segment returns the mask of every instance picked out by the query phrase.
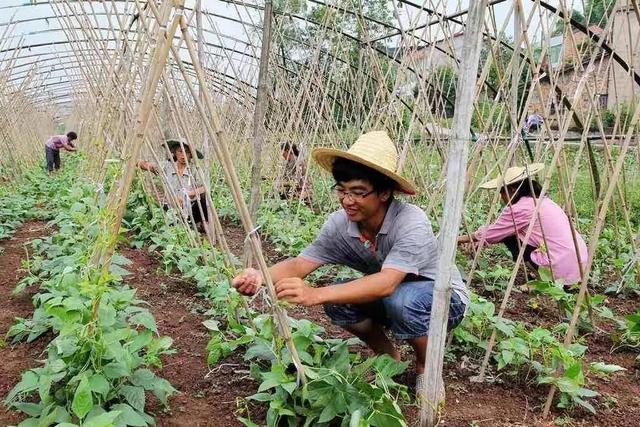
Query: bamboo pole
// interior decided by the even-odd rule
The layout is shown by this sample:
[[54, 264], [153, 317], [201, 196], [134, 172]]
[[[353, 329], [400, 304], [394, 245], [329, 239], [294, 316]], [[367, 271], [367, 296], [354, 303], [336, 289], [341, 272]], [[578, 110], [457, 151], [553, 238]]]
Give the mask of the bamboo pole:
[[[273, 312], [280, 334], [284, 339], [298, 373], [299, 382], [305, 385], [306, 379], [303, 366], [292, 338], [286, 312], [277, 302], [277, 295], [261, 247], [259, 238], [250, 217], [248, 208], [242, 196], [242, 191], [235, 167], [225, 143], [221, 139], [221, 132], [214, 131], [214, 116], [206, 114], [205, 105], [211, 114], [215, 111], [212, 100], [207, 92], [203, 92], [204, 104], [200, 101], [190, 81], [186, 80], [188, 86], [211, 140], [218, 159], [222, 164], [224, 173], [236, 206], [239, 212], [242, 223], [253, 250], [253, 255], [257, 261], [263, 276], [272, 305]], [[205, 75], [197, 60], [196, 50], [188, 29], [186, 21], [182, 17], [180, 24], [183, 39], [186, 45], [194, 67], [200, 85], [205, 85]], [[182, 65], [180, 70], [184, 72]]]
[[[137, 113], [135, 132], [131, 133], [127, 141], [126, 147], [129, 151], [125, 156], [126, 162], [122, 176], [117, 185], [110, 191], [107, 207], [107, 212], [113, 212], [114, 216], [107, 214], [102, 219], [102, 231], [109, 234], [103, 245], [97, 246], [92, 259], [94, 265], [101, 265], [104, 271], [108, 269], [120, 230], [123, 216], [126, 207], [127, 197], [136, 171], [140, 153], [160, 78], [166, 62], [169, 50], [172, 44], [173, 37], [179, 27], [183, 12], [184, 0], [164, 0], [161, 19], [157, 28], [158, 42], [154, 50], [153, 58], [147, 75], [146, 84]], [[167, 23], [172, 9], [176, 12], [170, 26], [167, 29]]]
[[[251, 170], [251, 176], [249, 210], [250, 219], [254, 224], [257, 223], [257, 212], [262, 198], [261, 193], [262, 154], [265, 141], [265, 122], [266, 110], [269, 100], [267, 91], [269, 78], [268, 69], [270, 54], [272, 26], [272, 0], [266, 0], [264, 9], [261, 53], [260, 57], [257, 94], [253, 119], [253, 160]], [[244, 257], [246, 266], [249, 264], [250, 254], [250, 246], [246, 244]]]
[[435, 279], [425, 366], [424, 398], [421, 408], [421, 426], [432, 427], [437, 424], [439, 392], [442, 386], [442, 373], [447, 330], [449, 306], [451, 295], [451, 270], [456, 267], [454, 261], [457, 244], [457, 237], [461, 219], [465, 184], [465, 175], [473, 105], [481, 47], [481, 37], [487, 0], [471, 2], [464, 39], [463, 58], [458, 81], [456, 105], [453, 126], [453, 136], [448, 153], [447, 182], [444, 211], [439, 239], [440, 251], [438, 258], [438, 267]]

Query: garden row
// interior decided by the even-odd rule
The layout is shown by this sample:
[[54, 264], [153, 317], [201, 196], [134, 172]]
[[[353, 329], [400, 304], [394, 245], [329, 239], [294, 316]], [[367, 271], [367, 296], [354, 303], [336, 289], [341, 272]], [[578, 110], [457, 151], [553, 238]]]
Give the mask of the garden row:
[[[128, 260], [117, 254], [108, 273], [90, 267], [91, 255], [96, 245], [98, 211], [103, 202], [92, 183], [76, 178], [74, 168], [70, 167], [59, 178], [48, 181], [34, 172], [21, 196], [1, 195], [15, 200], [14, 205], [4, 204], [11, 213], [2, 217], [2, 228], [9, 231], [34, 212], [32, 207], [39, 204], [45, 208], [58, 232], [31, 244], [36, 253], [31, 262], [31, 274], [20, 283], [17, 292], [31, 285], [40, 286], [34, 298], [35, 311], [31, 318], [19, 320], [9, 333], [13, 341], [51, 338], [44, 366], [25, 372], [21, 381], [6, 398], [7, 403], [31, 416], [23, 425], [146, 425], [154, 422], [145, 412], [146, 392], [152, 392], [164, 403], [175, 390], [151, 370], [160, 367], [160, 355], [171, 352], [171, 337], [158, 337], [154, 318], [132, 289], [122, 285]], [[355, 340], [326, 338], [322, 327], [308, 320], [289, 318], [293, 338], [308, 375], [304, 386], [298, 378], [289, 353], [267, 309], [270, 302], [257, 300], [246, 306], [228, 282], [240, 265], [232, 259], [230, 265], [216, 248], [190, 246], [186, 229], [166, 223], [162, 210], [137, 185], [130, 196], [123, 233], [134, 247], [146, 246], [157, 253], [167, 272], [176, 270], [197, 284], [200, 295], [212, 305], [205, 325], [212, 334], [207, 348], [209, 364], [214, 365], [233, 353], [242, 352], [259, 387], [248, 399], [268, 406], [266, 419], [252, 419], [248, 412], [239, 419], [248, 427], [258, 422], [315, 425], [339, 421], [342, 425], [377, 426], [407, 425], [401, 408], [411, 401], [406, 387], [393, 379], [407, 368], [387, 356], [366, 358], [349, 350]], [[599, 394], [590, 388], [589, 377], [607, 375], [623, 369], [615, 365], [584, 361], [588, 349], [583, 336], [570, 346], [562, 345], [567, 313], [572, 312], [576, 297], [549, 280], [533, 282], [534, 296], [554, 302], [563, 321], [545, 328], [522, 320], [498, 319], [493, 301], [475, 294], [463, 324], [454, 331], [448, 359], [466, 355], [481, 358], [493, 327], [499, 331], [491, 369], [531, 383], [555, 384], [561, 393], [556, 405], [561, 408], [582, 407], [595, 412], [592, 400]], [[297, 214], [293, 219], [288, 204], [265, 202], [260, 211], [261, 230], [283, 255], [294, 255], [310, 242], [322, 223], [322, 217], [304, 207], [296, 206]], [[615, 340], [620, 348], [640, 348], [640, 312], [620, 319], [604, 303], [606, 298], [595, 295], [590, 302], [597, 315], [616, 324]], [[220, 192], [213, 197], [221, 214], [237, 220], [230, 196]], [[579, 326], [584, 333], [592, 329], [591, 320], [585, 308]], [[317, 274], [331, 277], [353, 275], [340, 268]], [[492, 285], [499, 295], [501, 281], [496, 279]]]

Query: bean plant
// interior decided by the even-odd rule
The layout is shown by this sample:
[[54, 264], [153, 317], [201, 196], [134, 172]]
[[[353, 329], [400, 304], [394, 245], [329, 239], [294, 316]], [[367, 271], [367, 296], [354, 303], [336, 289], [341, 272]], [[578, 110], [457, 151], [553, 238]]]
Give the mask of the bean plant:
[[31, 245], [36, 254], [30, 265], [30, 274], [15, 289], [20, 293], [25, 287], [36, 284], [40, 288], [33, 298], [35, 310], [31, 318], [18, 320], [7, 334], [14, 341], [42, 339], [53, 336], [45, 351], [46, 357], [41, 366], [25, 371], [20, 381], [5, 398], [5, 405], [21, 411], [29, 416], [20, 426], [113, 426], [143, 426], [155, 424], [153, 418], [145, 412], [146, 392], [152, 392], [164, 405], [175, 391], [169, 383], [155, 374], [150, 368], [161, 367], [160, 355], [171, 353], [172, 339], [159, 336], [154, 318], [141, 300], [137, 299], [134, 290], [122, 285], [122, 279], [126, 274], [127, 259], [117, 254], [112, 267], [107, 273], [88, 266], [89, 256], [95, 244], [97, 210], [101, 201], [96, 202], [95, 187], [83, 181], [71, 183], [73, 168], [68, 164], [69, 171], [52, 180], [42, 179], [56, 195], [45, 200], [53, 218], [49, 225], [58, 229], [52, 235], [33, 241]]

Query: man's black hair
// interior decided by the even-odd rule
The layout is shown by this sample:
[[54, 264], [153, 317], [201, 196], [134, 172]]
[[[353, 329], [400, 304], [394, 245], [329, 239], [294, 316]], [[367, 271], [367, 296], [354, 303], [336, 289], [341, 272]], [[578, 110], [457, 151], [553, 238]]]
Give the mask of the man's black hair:
[[299, 150], [296, 144], [288, 142], [285, 142], [281, 144], [281, 149], [283, 153], [292, 152], [297, 158], [299, 155]]
[[511, 203], [514, 204], [518, 202], [522, 197], [530, 197], [539, 198], [542, 191], [542, 187], [536, 180], [532, 180], [528, 177], [527, 179], [511, 184], [507, 186], [508, 190], [507, 194], [511, 195]]
[[356, 162], [346, 159], [338, 157], [333, 162], [332, 173], [336, 183], [345, 183], [354, 180], [361, 180], [369, 182], [372, 186], [374, 191], [380, 193], [388, 190], [392, 191], [397, 189], [397, 185], [395, 181], [383, 174], [371, 168]]
[[76, 140], [78, 137], [76, 133], [76, 132], [71, 131], [66, 134], [66, 135], [70, 141], [72, 140]]

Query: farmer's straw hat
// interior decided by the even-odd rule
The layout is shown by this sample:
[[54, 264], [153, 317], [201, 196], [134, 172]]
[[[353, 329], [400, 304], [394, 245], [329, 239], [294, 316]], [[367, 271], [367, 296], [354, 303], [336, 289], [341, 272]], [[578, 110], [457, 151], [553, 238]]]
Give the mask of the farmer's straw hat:
[[503, 187], [522, 181], [528, 177], [531, 177], [544, 169], [544, 163], [534, 163], [523, 166], [517, 166], [509, 168], [501, 175], [480, 185], [480, 188], [487, 189], [494, 189]]
[[396, 173], [398, 162], [398, 158], [397, 151], [393, 142], [385, 131], [373, 131], [361, 135], [351, 147], [346, 151], [330, 148], [320, 148], [316, 149], [312, 152], [312, 156], [321, 167], [330, 172], [332, 171], [334, 160], [338, 157], [353, 161], [373, 169], [390, 178], [396, 182], [398, 191], [411, 195], [418, 194], [415, 186], [409, 181]]
[[181, 144], [185, 147], [184, 148], [190, 152], [192, 156], [197, 156], [199, 160], [204, 158], [203, 154], [198, 150], [195, 150], [190, 147], [189, 144], [183, 141], [175, 140], [167, 140], [165, 143], [170, 152], [172, 153], [179, 148]]

